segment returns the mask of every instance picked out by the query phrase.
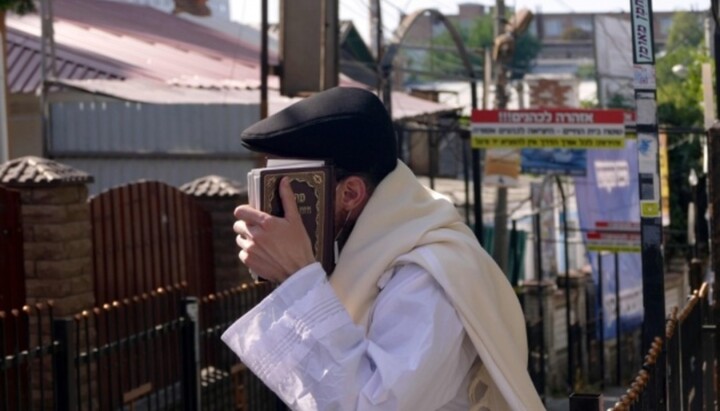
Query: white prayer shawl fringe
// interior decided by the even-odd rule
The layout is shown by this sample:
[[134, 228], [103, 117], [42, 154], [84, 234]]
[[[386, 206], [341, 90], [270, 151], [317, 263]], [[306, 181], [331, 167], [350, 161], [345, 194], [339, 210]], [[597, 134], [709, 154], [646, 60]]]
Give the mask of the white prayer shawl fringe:
[[361, 214], [330, 278], [330, 283], [356, 324], [366, 326], [372, 305], [378, 294], [377, 282], [382, 274], [396, 265], [415, 263], [426, 269], [441, 285], [457, 311], [465, 328], [479, 355], [481, 362], [474, 367], [476, 373], [471, 381], [469, 397], [473, 409], [542, 411], [544, 407], [527, 373], [527, 347], [524, 317], [517, 297], [505, 276], [489, 255], [480, 246], [471, 230], [464, 223], [452, 203], [439, 194], [422, 186], [408, 167], [399, 160], [397, 166], [378, 186]]

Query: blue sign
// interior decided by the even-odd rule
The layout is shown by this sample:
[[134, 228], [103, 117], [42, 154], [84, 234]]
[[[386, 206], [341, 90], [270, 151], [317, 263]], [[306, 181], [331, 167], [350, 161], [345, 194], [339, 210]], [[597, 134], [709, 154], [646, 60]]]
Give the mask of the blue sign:
[[582, 176], [586, 175], [587, 155], [587, 150], [579, 149], [523, 149], [521, 152], [521, 172], [527, 174], [557, 174], [573, 176]]
[[[618, 150], [589, 150], [587, 156], [587, 176], [575, 178], [577, 204], [579, 223], [583, 230], [594, 230], [597, 222], [606, 221], [640, 222], [638, 183], [637, 145], [634, 141], [628, 140], [624, 149]], [[620, 305], [620, 325], [621, 333], [639, 328], [642, 324], [643, 310], [641, 255], [637, 253], [619, 253], [618, 262]], [[614, 339], [616, 335], [616, 310], [615, 297], [616, 293], [614, 255], [609, 253], [602, 254], [602, 274], [598, 269], [598, 252], [588, 252], [588, 258], [592, 266], [592, 275], [596, 285], [601, 274], [603, 278], [603, 301], [604, 335], [605, 339]]]

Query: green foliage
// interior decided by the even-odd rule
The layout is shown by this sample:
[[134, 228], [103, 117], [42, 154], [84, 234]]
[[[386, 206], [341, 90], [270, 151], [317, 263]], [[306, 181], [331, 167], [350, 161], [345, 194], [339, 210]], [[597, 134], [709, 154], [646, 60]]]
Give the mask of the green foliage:
[[598, 108], [598, 104], [597, 100], [593, 99], [588, 99], [584, 100], [580, 100], [580, 108], [587, 109], [594, 109]]
[[594, 64], [583, 64], [585, 65], [580, 65], [577, 70], [576, 74], [578, 78], [585, 80], [595, 79], [596, 75], [596, 72]]
[[[685, 12], [678, 12], [673, 17], [665, 52], [656, 62], [657, 98], [658, 104], [657, 109], [658, 121], [661, 126], [684, 128], [701, 128], [703, 125], [701, 65], [710, 61], [704, 42], [703, 26], [696, 16]], [[687, 206], [691, 196], [691, 189], [688, 182], [689, 171], [694, 168], [697, 172], [701, 172], [701, 148], [699, 140], [686, 133], [668, 133], [668, 144], [671, 148], [668, 153], [670, 173], [669, 177], [671, 225], [670, 236], [666, 239], [671, 243], [685, 243]], [[683, 66], [688, 74], [681, 76], [673, 72], [674, 66]]]
[[687, 47], [695, 48], [704, 43], [704, 26], [703, 22], [697, 15], [686, 12], [678, 12], [673, 15], [672, 23], [669, 32], [666, 46], [668, 51], [674, 50], [678, 48]]
[[634, 104], [630, 101], [628, 101], [626, 97], [619, 93], [613, 93], [608, 96], [608, 100], [606, 104], [607, 108], [622, 109], [631, 109]]
[[35, 11], [35, 3], [31, 0], [0, 0], [0, 10], [5, 11], [11, 11], [15, 12], [19, 14], [23, 14]]
[[[446, 29], [439, 34], [433, 37], [429, 46], [433, 51], [428, 52], [422, 59], [417, 59], [420, 63], [422, 70], [435, 73], [465, 76], [466, 72], [451, 36]], [[477, 77], [482, 78], [484, 58], [483, 50], [492, 48], [494, 38], [493, 31], [494, 17], [488, 14], [480, 17], [469, 27], [458, 27], [459, 34], [467, 51], [470, 55], [470, 60]], [[524, 33], [515, 40], [515, 51], [510, 66], [511, 78], [520, 78], [532, 68], [532, 64], [540, 49], [540, 43], [534, 36]], [[429, 76], [426, 80], [433, 80]]]
[[540, 51], [541, 45], [538, 39], [534, 36], [526, 32], [517, 39], [514, 53], [511, 65], [512, 73], [512, 78], [517, 79], [522, 78], [525, 74], [531, 70], [535, 58]]
[[[668, 38], [667, 46], [665, 55], [658, 59], [656, 65], [656, 72], [658, 88], [658, 119], [661, 124], [682, 127], [698, 127], [703, 125], [702, 101], [701, 64], [710, 61], [705, 48], [702, 26], [694, 15], [684, 12], [679, 12], [674, 15]], [[682, 77], [672, 72], [674, 66], [684, 66], [687, 70], [687, 75]]]
[[592, 34], [589, 32], [577, 27], [569, 27], [561, 34], [561, 38], [565, 40], [589, 40], [592, 38]]

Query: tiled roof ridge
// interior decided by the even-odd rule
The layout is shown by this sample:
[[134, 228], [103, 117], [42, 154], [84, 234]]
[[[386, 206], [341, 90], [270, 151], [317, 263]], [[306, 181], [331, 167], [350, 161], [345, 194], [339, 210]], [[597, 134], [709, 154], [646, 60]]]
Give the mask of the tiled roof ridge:
[[13, 187], [24, 186], [53, 186], [71, 184], [86, 184], [93, 181], [93, 177], [85, 172], [76, 169], [70, 166], [49, 159], [33, 156], [27, 156], [11, 160], [0, 165], [0, 184]]
[[223, 176], [213, 175], [208, 175], [194, 180], [181, 186], [179, 189], [187, 194], [199, 197], [233, 197], [246, 193], [246, 189], [241, 183]]

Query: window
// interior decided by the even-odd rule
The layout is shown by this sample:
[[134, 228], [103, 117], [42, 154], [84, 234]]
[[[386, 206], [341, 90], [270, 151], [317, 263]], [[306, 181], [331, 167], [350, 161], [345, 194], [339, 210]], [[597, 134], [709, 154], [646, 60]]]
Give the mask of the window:
[[591, 17], [587, 16], [583, 16], [581, 17], [577, 17], [573, 18], [572, 22], [574, 27], [582, 30], [586, 32], [591, 33], [592, 31], [592, 21]]
[[656, 37], [661, 37], [664, 38], [668, 36], [670, 28], [672, 24], [672, 16], [664, 16], [660, 18], [659, 17], [658, 22], [659, 36], [656, 33]]
[[546, 37], [560, 37], [563, 32], [563, 25], [561, 20], [557, 19], [552, 19], [546, 18], [543, 22], [544, 33]]

